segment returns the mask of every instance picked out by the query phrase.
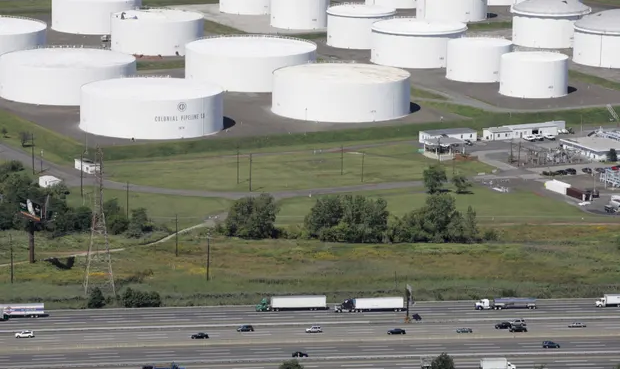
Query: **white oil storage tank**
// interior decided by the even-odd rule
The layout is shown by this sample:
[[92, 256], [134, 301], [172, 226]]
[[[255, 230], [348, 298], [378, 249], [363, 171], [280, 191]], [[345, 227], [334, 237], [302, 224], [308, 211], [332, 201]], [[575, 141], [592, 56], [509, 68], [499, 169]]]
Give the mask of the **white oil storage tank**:
[[271, 0], [219, 0], [219, 9], [221, 13], [233, 14], [238, 15], [265, 15], [270, 14], [270, 4]]
[[371, 5], [380, 6], [398, 9], [415, 9], [416, 7], [417, 0], [365, 0], [365, 5]]
[[515, 45], [532, 48], [549, 49], [558, 49], [569, 48], [573, 46], [574, 26], [575, 22], [591, 12], [591, 8], [577, 0], [526, 0], [510, 7], [513, 18], [512, 40]]
[[511, 6], [520, 2], [526, 1], [524, 0], [488, 0], [488, 6]]
[[327, 16], [326, 12], [330, 4], [330, 0], [271, 0], [271, 19], [270, 23], [272, 27], [280, 29], [307, 30], [323, 29], [327, 27]]
[[473, 83], [493, 83], [499, 81], [501, 55], [512, 52], [513, 45], [511, 41], [501, 38], [479, 37], [465, 37], [451, 40], [447, 43], [447, 57], [446, 78], [455, 81]]
[[143, 0], [52, 0], [52, 14], [51, 29], [60, 32], [73, 34], [92, 35], [105, 35], [110, 34], [110, 16], [114, 13], [135, 9], [141, 6]]
[[449, 40], [462, 37], [467, 30], [467, 26], [463, 23], [456, 22], [432, 21], [421, 19], [403, 17], [379, 21], [373, 24], [371, 38], [371, 62], [376, 64], [403, 68], [422, 69], [430, 69], [446, 67], [447, 44]]
[[418, 0], [416, 16], [421, 19], [461, 22], [466, 23], [484, 21], [487, 17], [487, 0]]
[[80, 89], [85, 84], [96, 81], [134, 75], [136, 71], [136, 60], [134, 56], [101, 49], [68, 46], [66, 47], [49, 47], [11, 52], [0, 56], [0, 97], [12, 101], [31, 104], [61, 106], [78, 106], [80, 102]]
[[620, 68], [620, 9], [612, 9], [589, 15], [584, 17], [575, 23], [573, 61], [576, 63], [589, 66], [607, 68]]
[[302, 65], [282, 68], [273, 72], [274, 84], [272, 98], [272, 112], [280, 116], [298, 120], [314, 122], [350, 123], [384, 121], [400, 118], [410, 113], [410, 72], [395, 68], [368, 64], [346, 63], [310, 63]]
[[129, 54], [153, 56], [159, 55], [164, 56], [185, 56], [185, 44], [203, 37], [204, 33], [204, 15], [200, 13], [182, 10], [149, 8], [150, 9], [129, 10], [111, 15], [111, 50]]
[[34, 48], [46, 44], [46, 34], [47, 24], [42, 21], [30, 18], [11, 16], [0, 16], [0, 55], [15, 51]]
[[94, 82], [84, 85], [81, 90], [80, 119], [80, 129], [91, 134], [110, 137], [129, 139], [160, 140], [202, 137], [219, 132], [223, 127], [223, 89], [217, 85], [199, 81], [180, 78], [152, 77], [136, 77], [134, 78], [120, 78]]
[[505, 96], [530, 99], [542, 99], [562, 97], [568, 95], [568, 56], [560, 53], [540, 51], [531, 51], [527, 52], [513, 52], [502, 55], [501, 59], [500, 82], [499, 93]]
[[316, 60], [317, 45], [313, 42], [306, 40], [288, 37], [265, 35], [222, 35], [208, 37], [186, 44], [185, 70], [186, 78], [216, 83], [223, 87], [225, 91], [255, 93], [267, 93], [272, 91], [274, 70], [288, 66], [308, 63]]
[[365, 50], [371, 49], [371, 30], [374, 22], [391, 17], [396, 14], [396, 9], [380, 6], [351, 3], [332, 6], [327, 11], [327, 45], [338, 48]]

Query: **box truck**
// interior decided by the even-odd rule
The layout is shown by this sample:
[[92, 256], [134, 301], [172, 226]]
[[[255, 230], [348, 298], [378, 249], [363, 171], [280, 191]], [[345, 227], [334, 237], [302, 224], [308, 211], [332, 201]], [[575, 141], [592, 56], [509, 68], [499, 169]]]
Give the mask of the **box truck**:
[[256, 312], [289, 310], [324, 310], [328, 309], [325, 295], [306, 295], [302, 296], [274, 296], [270, 298], [264, 298], [256, 307]]
[[48, 315], [45, 312], [43, 303], [31, 303], [29, 304], [0, 304], [0, 310], [3, 320], [18, 317], [43, 317]]
[[506, 298], [499, 298], [491, 300], [487, 299], [481, 299], [475, 303], [475, 310], [485, 310], [492, 309], [496, 310], [507, 309], [523, 308], [532, 309], [536, 309], [536, 299], [532, 298], [521, 298], [510, 297]]
[[620, 294], [605, 294], [602, 298], [598, 299], [595, 303], [596, 307], [616, 307], [620, 306]]
[[516, 366], [512, 364], [505, 358], [483, 358], [480, 360], [480, 364], [479, 368], [482, 369], [516, 369]]
[[383, 311], [401, 311], [405, 309], [405, 299], [402, 297], [379, 297], [375, 298], [355, 298], [344, 300], [342, 304], [335, 306], [334, 310], [336, 313], [347, 312], [360, 312]]

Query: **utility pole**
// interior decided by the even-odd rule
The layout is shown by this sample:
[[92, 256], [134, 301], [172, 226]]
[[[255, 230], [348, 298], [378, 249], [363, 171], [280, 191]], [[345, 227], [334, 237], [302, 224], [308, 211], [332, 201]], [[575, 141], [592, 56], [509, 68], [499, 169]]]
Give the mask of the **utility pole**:
[[340, 173], [342, 177], [344, 171], [343, 168], [344, 153], [344, 149], [342, 145], [341, 148], [340, 165]]
[[249, 157], [249, 192], [252, 192], [252, 168], [253, 158], [253, 154], [250, 154]]
[[455, 174], [455, 167], [456, 157], [455, 159], [454, 155], [453, 153], [452, 166], [452, 175], [454, 178]]
[[178, 214], [175, 214], [175, 257], [178, 257], [178, 219]]
[[43, 173], [43, 158], [44, 150], [41, 150], [40, 153], [41, 157], [40, 155], [40, 173]]
[[129, 182], [127, 182], [126, 185], [126, 216], [128, 220], [129, 218]]
[[210, 235], [207, 235], [207, 251], [206, 270], [206, 280], [209, 281], [210, 281]]
[[83, 185], [83, 169], [84, 153], [86, 152], [82, 152], [80, 158], [80, 191], [82, 200], [84, 198]]
[[240, 152], [239, 147], [237, 144], [236, 161], [236, 168], [237, 180], [237, 184], [241, 183], [240, 182]]
[[362, 158], [361, 175], [361, 181], [363, 184], [364, 180], [364, 171], [365, 157], [365, 153], [362, 153]]
[[518, 168], [520, 165], [520, 161], [521, 147], [522, 143], [523, 142], [519, 141], [518, 148], [517, 166]]
[[12, 236], [13, 235], [9, 234], [10, 258], [10, 283], [13, 284], [14, 282], [14, 260], [13, 247]]
[[34, 176], [35, 174], [35, 162], [34, 149], [35, 143], [34, 139], [34, 135], [35, 134], [31, 133], [31, 150], [32, 168], [32, 172]]
[[34, 264], [36, 262], [35, 257], [35, 229], [36, 229], [34, 220], [29, 220], [28, 223], [29, 248], [29, 262], [30, 264]]
[[510, 144], [510, 150], [509, 163], [513, 163], [514, 161], [513, 144], [514, 146], [513, 140], [511, 137]]

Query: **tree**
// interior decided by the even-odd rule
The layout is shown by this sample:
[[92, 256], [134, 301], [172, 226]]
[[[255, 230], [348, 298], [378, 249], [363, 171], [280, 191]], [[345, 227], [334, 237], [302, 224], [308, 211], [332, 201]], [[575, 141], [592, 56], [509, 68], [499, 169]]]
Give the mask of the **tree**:
[[298, 360], [294, 359], [292, 360], [284, 361], [279, 367], [279, 369], [304, 369], [303, 365], [300, 364]]
[[433, 164], [423, 171], [423, 175], [424, 185], [428, 193], [433, 194], [441, 191], [445, 182], [447, 182], [447, 176], [444, 167], [439, 164]]
[[153, 229], [153, 223], [149, 220], [146, 208], [138, 208], [136, 209], [132, 209], [131, 214], [132, 212], [127, 228], [127, 237], [132, 238], [138, 238], [142, 237], [146, 233], [150, 233]]
[[460, 194], [468, 193], [470, 187], [471, 189], [472, 185], [464, 175], [459, 174], [452, 177], [452, 182], [455, 187], [456, 187], [456, 191], [459, 195]]
[[262, 194], [257, 197], [246, 197], [238, 200], [232, 205], [222, 228], [222, 231], [228, 236], [238, 237], [246, 239], [261, 239], [273, 237], [275, 232], [275, 222], [277, 214], [279, 210], [274, 198], [269, 194]]
[[156, 291], [148, 292], [140, 291], [127, 288], [121, 297], [122, 301], [124, 307], [129, 308], [157, 307], [159, 307], [162, 305], [161, 296]]
[[90, 309], [96, 309], [103, 308], [105, 305], [105, 299], [102, 292], [98, 286], [91, 291], [89, 295], [89, 299], [87, 303], [87, 307]]
[[480, 241], [480, 232], [477, 225], [476, 213], [471, 206], [468, 206], [467, 212], [464, 217], [463, 222], [463, 238], [465, 242], [476, 242]]
[[618, 157], [617, 153], [615, 149], [610, 149], [608, 153], [607, 154], [607, 161], [612, 162], [616, 162], [618, 161]]
[[454, 369], [455, 367], [453, 359], [446, 353], [442, 353], [434, 359], [431, 363], [431, 369]]
[[7, 138], [8, 132], [8, 131], [4, 126], [0, 131], [0, 132], [4, 138]]

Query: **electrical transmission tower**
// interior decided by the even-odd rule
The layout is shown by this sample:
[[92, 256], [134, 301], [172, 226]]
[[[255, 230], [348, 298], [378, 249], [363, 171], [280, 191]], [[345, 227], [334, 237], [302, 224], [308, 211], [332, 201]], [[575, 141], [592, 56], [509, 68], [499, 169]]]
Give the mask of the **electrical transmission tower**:
[[86, 263], [84, 277], [84, 291], [87, 295], [93, 287], [98, 287], [104, 292], [109, 292], [116, 297], [114, 278], [107, 230], [103, 205], [103, 195], [104, 191], [103, 178], [103, 151], [99, 147], [96, 152], [95, 166], [95, 192], [93, 196], [94, 203], [93, 210], [90, 241], [86, 256]]

